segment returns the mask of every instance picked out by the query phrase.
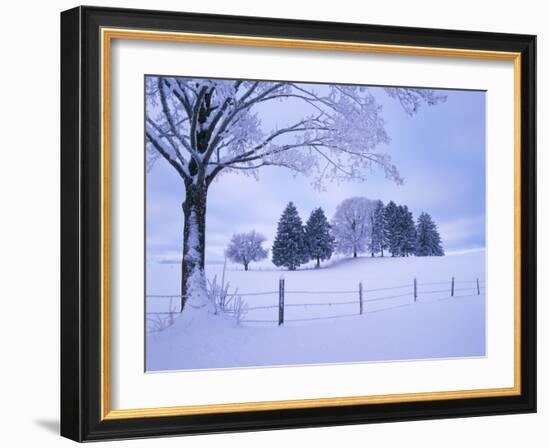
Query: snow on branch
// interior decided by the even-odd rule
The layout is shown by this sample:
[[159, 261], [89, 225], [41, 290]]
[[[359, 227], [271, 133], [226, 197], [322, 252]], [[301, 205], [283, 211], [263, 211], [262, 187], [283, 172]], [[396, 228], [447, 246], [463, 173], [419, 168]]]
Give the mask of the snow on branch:
[[[166, 77], [146, 77], [147, 119], [146, 135], [151, 148], [149, 162], [153, 164], [160, 153], [182, 176], [207, 185], [222, 172], [235, 171], [256, 176], [262, 166], [279, 166], [312, 177], [315, 185], [321, 189], [325, 181], [366, 180], [373, 170], [379, 169], [390, 179], [398, 183], [403, 182], [389, 154], [380, 151], [381, 145], [388, 143], [390, 139], [386, 132], [382, 109], [368, 87], [335, 85], [316, 85], [288, 82], [202, 79]], [[409, 115], [416, 113], [423, 102], [432, 105], [446, 99], [436, 91], [428, 89], [386, 88], [387, 95], [397, 99]], [[271, 120], [276, 116], [276, 125], [262, 122], [267, 110]]]
[[440, 102], [446, 102], [447, 97], [436, 90], [421, 88], [385, 88], [386, 93], [391, 97], [398, 99], [405, 111], [412, 116], [417, 112], [423, 101], [430, 106], [435, 105]]

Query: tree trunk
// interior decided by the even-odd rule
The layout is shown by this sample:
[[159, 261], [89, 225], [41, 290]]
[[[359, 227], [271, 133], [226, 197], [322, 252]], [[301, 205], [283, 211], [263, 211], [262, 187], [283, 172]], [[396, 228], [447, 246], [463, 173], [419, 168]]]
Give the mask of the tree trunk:
[[184, 218], [183, 244], [181, 286], [182, 306], [182, 311], [185, 306], [186, 302], [191, 298], [197, 299], [198, 302], [205, 299], [206, 285], [204, 274], [205, 250], [205, 229], [206, 213], [207, 187], [193, 184], [190, 182], [186, 182], [186, 198], [182, 205]]
[[357, 258], [357, 253], [356, 249], [354, 249], [353, 256], [353, 258]]
[[316, 267], [317, 268], [321, 267], [320, 266], [320, 257], [317, 257], [316, 260], [317, 260]]
[[247, 271], [248, 271], [248, 263], [245, 262], [244, 265], [244, 270]]

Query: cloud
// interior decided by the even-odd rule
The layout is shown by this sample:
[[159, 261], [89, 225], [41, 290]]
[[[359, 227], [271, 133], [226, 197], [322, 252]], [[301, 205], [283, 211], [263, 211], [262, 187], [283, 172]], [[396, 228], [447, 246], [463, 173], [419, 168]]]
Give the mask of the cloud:
[[474, 247], [485, 247], [485, 215], [478, 215], [476, 216], [466, 217], [440, 223], [439, 230], [442, 240], [446, 248], [453, 250], [464, 249]]

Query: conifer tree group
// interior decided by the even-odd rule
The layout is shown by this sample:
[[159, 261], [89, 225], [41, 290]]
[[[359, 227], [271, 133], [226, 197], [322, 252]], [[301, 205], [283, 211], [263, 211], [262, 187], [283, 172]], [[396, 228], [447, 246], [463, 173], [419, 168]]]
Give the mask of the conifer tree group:
[[375, 210], [372, 215], [372, 237], [370, 247], [372, 257], [377, 253], [383, 257], [385, 249], [394, 257], [407, 257], [411, 255], [420, 256], [438, 256], [445, 255], [437, 227], [429, 213], [422, 212], [415, 225], [412, 213], [406, 205], [398, 205], [391, 200], [385, 207], [382, 201], [378, 201]]
[[384, 257], [383, 248], [387, 249], [391, 254], [392, 257], [400, 256], [405, 257], [412, 255], [419, 256], [440, 256], [444, 255], [440, 236], [436, 225], [428, 213], [422, 212], [418, 220], [416, 226], [412, 214], [406, 205], [398, 205], [391, 201], [383, 208], [383, 212], [377, 215], [378, 224], [375, 227], [383, 229], [381, 239], [373, 238], [373, 241], [377, 241], [376, 245], [372, 249], [371, 256], [375, 253], [380, 253]]
[[334, 252], [356, 256], [360, 252], [367, 252], [373, 257], [378, 254], [383, 257], [386, 250], [392, 257], [425, 256], [440, 256], [444, 255], [441, 239], [436, 224], [428, 213], [422, 212], [415, 223], [412, 213], [406, 205], [398, 205], [392, 200], [386, 205], [380, 200], [374, 201], [364, 198], [349, 198], [341, 203], [331, 223], [327, 219], [322, 207], [314, 209], [304, 225], [294, 204], [290, 201], [285, 208], [278, 223], [276, 236], [272, 248], [272, 262], [277, 266], [293, 270], [310, 261], [314, 261], [319, 268], [321, 261], [330, 259]]
[[284, 267], [290, 270], [295, 270], [301, 265], [312, 260], [316, 260], [316, 266], [319, 267], [322, 260], [327, 260], [333, 255], [334, 239], [331, 233], [331, 227], [322, 208], [315, 208], [304, 226], [296, 208], [291, 201], [284, 210], [278, 224], [277, 232], [272, 249], [272, 262], [279, 267]]

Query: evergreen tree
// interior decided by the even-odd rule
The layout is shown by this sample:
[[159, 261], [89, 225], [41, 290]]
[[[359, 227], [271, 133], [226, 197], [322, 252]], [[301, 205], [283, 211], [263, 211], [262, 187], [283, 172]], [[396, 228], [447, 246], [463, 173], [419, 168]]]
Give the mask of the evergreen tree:
[[391, 200], [386, 206], [384, 210], [384, 220], [385, 224], [384, 231], [384, 244], [389, 250], [393, 258], [399, 254], [400, 239], [399, 218], [399, 210], [397, 205]]
[[400, 250], [401, 256], [407, 256], [411, 255], [415, 253], [416, 245], [416, 229], [412, 213], [409, 211], [407, 206], [402, 206], [400, 211], [401, 227], [401, 239]]
[[406, 205], [397, 205], [392, 201], [389, 202], [384, 211], [384, 219], [385, 225], [384, 230], [385, 244], [389, 249], [393, 257], [398, 256], [407, 256], [414, 254], [416, 245], [416, 230], [413, 216]]
[[322, 208], [318, 208], [313, 210], [305, 226], [305, 233], [306, 245], [309, 257], [313, 260], [316, 260], [316, 267], [320, 267], [320, 261], [329, 259], [332, 255], [334, 246], [334, 239], [330, 232], [330, 226]]
[[441, 239], [436, 225], [429, 214], [423, 212], [420, 215], [417, 222], [416, 231], [416, 242], [415, 255], [420, 256], [444, 256], [444, 251], [442, 247]]
[[378, 200], [375, 205], [375, 208], [371, 216], [371, 241], [370, 245], [371, 251], [371, 256], [374, 257], [375, 253], [380, 253], [383, 258], [384, 254], [384, 249], [386, 248], [385, 233], [386, 222], [385, 217], [385, 207], [382, 201]]
[[396, 250], [396, 256], [405, 256], [404, 250], [406, 235], [406, 213], [402, 205], [398, 205], [394, 223], [395, 233], [395, 242], [394, 246]]
[[302, 264], [309, 260], [305, 239], [305, 235], [301, 219], [296, 208], [292, 202], [289, 202], [282, 214], [277, 227], [277, 232], [272, 249], [272, 260], [275, 265], [285, 267], [290, 270], [294, 270]]

